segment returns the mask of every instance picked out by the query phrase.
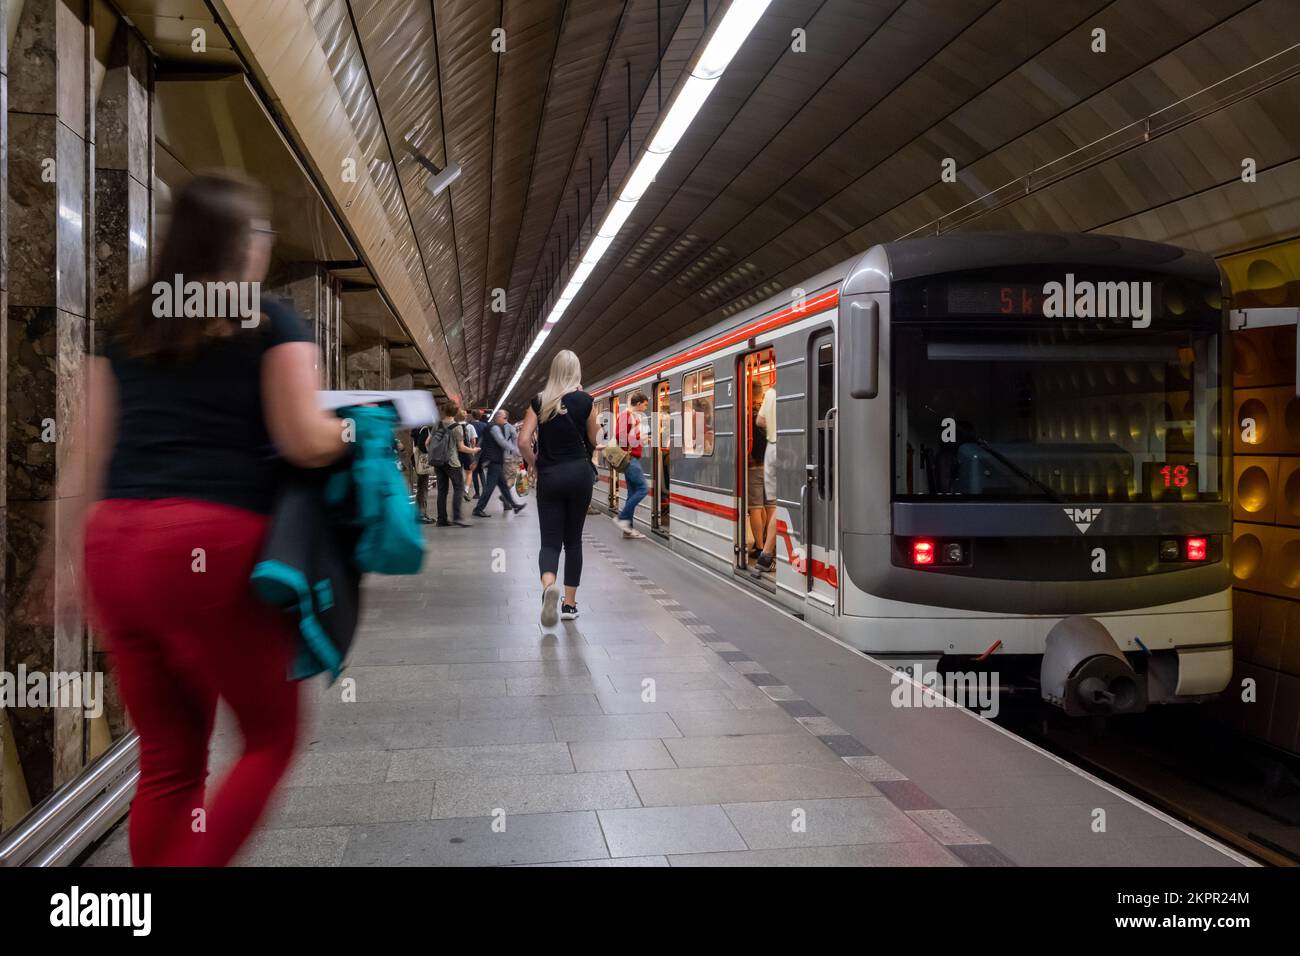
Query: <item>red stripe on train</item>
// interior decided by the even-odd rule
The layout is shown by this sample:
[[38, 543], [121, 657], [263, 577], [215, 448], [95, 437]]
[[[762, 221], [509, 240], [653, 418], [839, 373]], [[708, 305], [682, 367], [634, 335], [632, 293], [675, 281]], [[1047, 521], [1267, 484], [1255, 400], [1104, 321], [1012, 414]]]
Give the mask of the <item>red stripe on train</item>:
[[778, 311], [772, 315], [703, 343], [677, 355], [669, 357], [618, 380], [593, 392], [593, 397], [599, 397], [638, 380], [670, 369], [712, 352], [770, 330], [802, 319], [822, 311], [835, 307], [838, 303], [838, 287], [808, 299], [802, 306], [791, 306]]
[[[738, 516], [737, 509], [689, 497], [673, 492], [669, 496], [671, 502], [706, 513], [722, 517], [734, 521]], [[811, 558], [807, 561], [809, 569], [813, 577], [826, 583], [838, 590], [838, 574], [836, 566]], [[794, 548], [787, 522], [778, 520], [778, 533], [784, 542], [787, 552], [787, 559], [792, 562]]]

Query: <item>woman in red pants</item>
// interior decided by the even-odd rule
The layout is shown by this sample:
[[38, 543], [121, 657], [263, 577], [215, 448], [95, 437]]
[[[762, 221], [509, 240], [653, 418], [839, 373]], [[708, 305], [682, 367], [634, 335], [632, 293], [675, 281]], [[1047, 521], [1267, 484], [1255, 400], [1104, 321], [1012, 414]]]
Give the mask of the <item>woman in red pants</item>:
[[[140, 740], [140, 776], [129, 819], [129, 845], [135, 865], [225, 865], [251, 834], [292, 759], [298, 732], [298, 689], [287, 677], [293, 643], [292, 622], [254, 597], [248, 580], [263, 543], [281, 460], [304, 468], [327, 465], [345, 452], [339, 420], [318, 407], [317, 349], [309, 329], [288, 307], [259, 298], [273, 243], [262, 190], [235, 178], [212, 175], [194, 178], [175, 195], [170, 231], [154, 278], [114, 325], [103, 357], [91, 360], [89, 398], [92, 496], [100, 497], [85, 526], [86, 576], [93, 620], [105, 635], [122, 696]], [[234, 711], [243, 739], [243, 752], [229, 773], [211, 792], [205, 791], [209, 740], [219, 697]], [[194, 282], [202, 283], [204, 306], [177, 311], [176, 306], [190, 300]], [[219, 299], [234, 289], [243, 297]]]

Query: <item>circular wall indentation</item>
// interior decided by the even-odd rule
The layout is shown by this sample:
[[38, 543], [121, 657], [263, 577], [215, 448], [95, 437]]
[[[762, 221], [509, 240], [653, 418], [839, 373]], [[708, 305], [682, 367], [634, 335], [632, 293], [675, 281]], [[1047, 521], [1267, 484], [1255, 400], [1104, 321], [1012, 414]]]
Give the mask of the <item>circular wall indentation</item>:
[[1286, 479], [1281, 494], [1280, 507], [1284, 509], [1291, 518], [1300, 518], [1300, 468], [1291, 472]]
[[1262, 363], [1259, 350], [1251, 340], [1243, 335], [1238, 335], [1233, 342], [1233, 362], [1235, 374], [1243, 376], [1253, 376], [1259, 373]]
[[1263, 549], [1262, 542], [1253, 534], [1248, 532], [1240, 535], [1233, 541], [1231, 551], [1232, 576], [1239, 581], [1250, 581], [1258, 572], [1262, 563]]
[[1291, 538], [1281, 549], [1278, 560], [1279, 579], [1287, 589], [1292, 589], [1300, 588], [1300, 538]]
[[1237, 498], [1245, 512], [1256, 513], [1262, 511], [1267, 505], [1271, 489], [1267, 472], [1258, 465], [1251, 465], [1242, 471], [1237, 482]]
[[[1289, 441], [1294, 445], [1300, 445], [1300, 397], [1291, 396], [1288, 400], [1284, 410], [1284, 425]], [[1293, 451], [1300, 450], [1293, 448], [1286, 451]]]
[[1270, 260], [1261, 258], [1253, 261], [1247, 269], [1247, 280], [1250, 291], [1266, 305], [1280, 306], [1286, 302], [1286, 279], [1283, 270]]

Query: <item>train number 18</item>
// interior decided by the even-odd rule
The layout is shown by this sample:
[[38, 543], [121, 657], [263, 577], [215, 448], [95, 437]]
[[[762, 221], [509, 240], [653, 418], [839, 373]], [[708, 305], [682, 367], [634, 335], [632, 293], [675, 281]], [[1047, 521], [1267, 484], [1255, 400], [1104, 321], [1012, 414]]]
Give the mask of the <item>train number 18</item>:
[[1166, 464], [1159, 472], [1163, 479], [1164, 487], [1168, 488], [1172, 487], [1183, 488], [1189, 484], [1189, 468], [1185, 465], [1170, 465]]

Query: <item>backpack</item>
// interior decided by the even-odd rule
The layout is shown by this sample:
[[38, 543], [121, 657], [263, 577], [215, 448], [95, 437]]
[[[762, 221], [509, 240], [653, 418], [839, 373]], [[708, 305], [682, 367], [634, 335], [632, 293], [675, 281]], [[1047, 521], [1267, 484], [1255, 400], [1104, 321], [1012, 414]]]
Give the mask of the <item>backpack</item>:
[[448, 465], [456, 448], [455, 425], [449, 426], [444, 423], [440, 422], [432, 431], [428, 443], [428, 459], [433, 465], [442, 466]]

